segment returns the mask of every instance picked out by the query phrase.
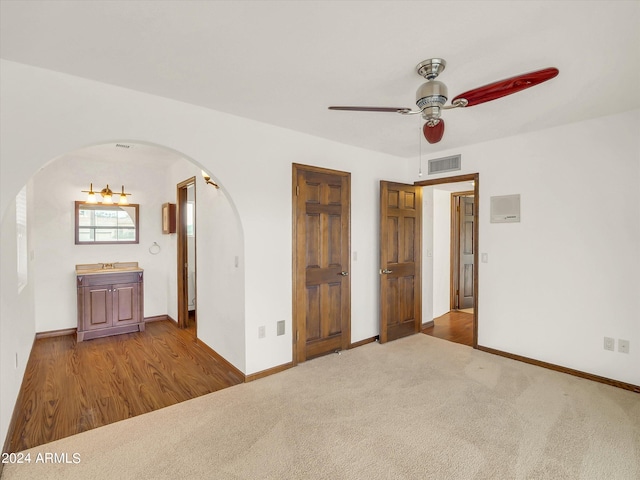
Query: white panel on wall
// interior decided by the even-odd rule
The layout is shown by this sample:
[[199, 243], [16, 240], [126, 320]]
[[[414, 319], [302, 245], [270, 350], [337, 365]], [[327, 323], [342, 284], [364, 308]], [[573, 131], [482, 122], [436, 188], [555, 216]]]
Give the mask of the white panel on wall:
[[451, 233], [451, 192], [435, 188], [433, 193], [434, 197], [433, 230], [434, 241], [433, 252], [433, 317], [436, 318], [450, 311], [450, 297]]
[[490, 223], [513, 223], [520, 222], [520, 194], [513, 194], [515, 195], [493, 196], [490, 199]]

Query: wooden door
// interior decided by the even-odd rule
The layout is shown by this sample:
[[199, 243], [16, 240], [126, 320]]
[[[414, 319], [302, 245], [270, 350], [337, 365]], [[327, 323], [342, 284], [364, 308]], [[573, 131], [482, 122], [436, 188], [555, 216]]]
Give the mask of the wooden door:
[[422, 314], [421, 287], [422, 188], [417, 186], [380, 181], [380, 259], [380, 343], [416, 333], [420, 331]]
[[350, 173], [293, 164], [294, 208], [293, 229], [294, 257], [294, 363], [300, 362], [328, 353], [348, 348], [350, 340], [350, 281], [349, 277], [350, 259]]
[[474, 196], [460, 196], [459, 201], [458, 216], [459, 222], [458, 233], [459, 231], [458, 274], [457, 297], [457, 308], [461, 309], [472, 308], [474, 304], [474, 215]]

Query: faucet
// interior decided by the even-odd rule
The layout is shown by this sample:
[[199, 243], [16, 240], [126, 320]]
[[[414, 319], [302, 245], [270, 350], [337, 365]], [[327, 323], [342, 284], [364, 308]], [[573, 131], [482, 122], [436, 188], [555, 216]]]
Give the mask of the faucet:
[[102, 267], [102, 269], [111, 269], [115, 268], [114, 265], [114, 263], [101, 263]]

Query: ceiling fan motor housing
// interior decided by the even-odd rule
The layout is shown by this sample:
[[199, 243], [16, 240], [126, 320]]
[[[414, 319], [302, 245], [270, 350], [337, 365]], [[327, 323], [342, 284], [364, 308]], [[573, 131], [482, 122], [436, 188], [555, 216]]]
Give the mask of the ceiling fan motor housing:
[[416, 104], [422, 112], [422, 116], [427, 122], [428, 126], [435, 126], [439, 121], [441, 112], [441, 108], [446, 102], [448, 98], [448, 93], [446, 85], [444, 83], [437, 81], [428, 81], [420, 86], [416, 93]]

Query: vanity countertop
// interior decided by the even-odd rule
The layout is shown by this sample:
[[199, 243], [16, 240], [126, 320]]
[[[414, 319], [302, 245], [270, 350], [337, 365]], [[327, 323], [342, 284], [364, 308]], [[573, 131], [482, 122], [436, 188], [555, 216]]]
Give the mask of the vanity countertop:
[[125, 272], [141, 272], [144, 270], [138, 266], [138, 262], [116, 262], [112, 263], [82, 264], [76, 265], [76, 275], [95, 275]]

